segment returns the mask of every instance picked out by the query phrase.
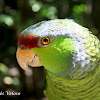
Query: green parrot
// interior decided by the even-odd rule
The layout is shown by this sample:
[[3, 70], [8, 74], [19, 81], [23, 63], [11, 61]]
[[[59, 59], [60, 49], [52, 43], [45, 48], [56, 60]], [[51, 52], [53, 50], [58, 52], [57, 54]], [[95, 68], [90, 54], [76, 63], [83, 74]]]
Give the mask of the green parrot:
[[29, 71], [28, 65], [35, 67], [43, 66], [46, 70], [46, 89], [44, 92], [48, 99], [49, 100], [100, 100], [100, 42], [97, 37], [92, 34], [91, 33], [88, 29], [83, 27], [72, 20], [70, 19], [54, 19], [56, 20], [43, 21], [29, 27], [23, 31], [22, 32], [17, 43], [18, 47], [16, 55], [17, 55], [17, 59], [19, 64], [24, 70]]

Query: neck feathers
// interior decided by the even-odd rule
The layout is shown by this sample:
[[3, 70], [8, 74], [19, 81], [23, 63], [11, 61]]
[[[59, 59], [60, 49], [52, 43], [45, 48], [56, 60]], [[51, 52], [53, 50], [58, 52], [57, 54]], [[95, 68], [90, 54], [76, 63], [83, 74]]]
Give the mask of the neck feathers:
[[100, 83], [99, 85], [100, 77], [99, 68], [96, 69], [86, 77], [82, 79], [78, 80], [79, 79], [71, 80], [67, 78], [64, 78], [60, 76], [57, 76], [49, 72], [47, 74], [47, 88], [46, 93], [45, 93], [48, 98], [48, 100], [68, 100], [66, 99], [70, 100], [68, 99], [73, 100], [73, 99], [77, 100], [81, 99], [83, 100], [85, 98], [93, 100], [96, 100], [93, 98], [99, 97], [100, 99]]

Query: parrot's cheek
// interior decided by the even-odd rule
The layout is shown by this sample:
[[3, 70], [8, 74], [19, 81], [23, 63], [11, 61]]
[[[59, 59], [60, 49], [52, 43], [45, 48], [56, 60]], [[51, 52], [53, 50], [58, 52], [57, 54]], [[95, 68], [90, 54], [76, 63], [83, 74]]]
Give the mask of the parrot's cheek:
[[27, 71], [30, 71], [28, 67], [28, 65], [32, 66], [33, 67], [38, 67], [42, 66], [39, 56], [37, 55], [36, 54], [33, 50], [29, 49], [27, 50], [23, 50], [19, 48], [17, 50], [16, 57], [17, 55], [17, 60], [21, 68]]

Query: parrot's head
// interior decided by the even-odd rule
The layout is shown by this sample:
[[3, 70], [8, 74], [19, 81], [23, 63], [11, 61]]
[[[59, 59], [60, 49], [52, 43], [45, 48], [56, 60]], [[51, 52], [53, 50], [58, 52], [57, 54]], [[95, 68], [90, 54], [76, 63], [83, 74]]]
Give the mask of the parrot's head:
[[[87, 56], [83, 48], [83, 45], [79, 40], [82, 38], [78, 39], [77, 33], [81, 32], [83, 27], [82, 27], [74, 22], [75, 21], [64, 19], [66, 20], [60, 20], [56, 19], [56, 20], [45, 21], [41, 22], [29, 27], [22, 32], [17, 43], [18, 44], [17, 57], [18, 62], [21, 67], [25, 70], [29, 71], [28, 65], [35, 67], [44, 66], [45, 69], [50, 72], [59, 75], [63, 75], [67, 73], [68, 74], [71, 69], [71, 73], [73, 73], [76, 71], [73, 69], [77, 68], [76, 69], [80, 67], [80, 64], [83, 62], [80, 62], [82, 58], [82, 54], [84, 55], [83, 59], [89, 58], [89, 56]], [[85, 28], [84, 31], [86, 30]], [[84, 62], [83, 65], [84, 67]]]

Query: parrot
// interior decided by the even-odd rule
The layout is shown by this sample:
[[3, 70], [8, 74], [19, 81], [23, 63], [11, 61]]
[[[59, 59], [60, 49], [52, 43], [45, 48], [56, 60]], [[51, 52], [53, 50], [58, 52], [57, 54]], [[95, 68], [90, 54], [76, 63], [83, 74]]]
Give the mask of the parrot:
[[48, 100], [100, 100], [100, 42], [97, 36], [93, 35], [91, 31], [87, 28], [77, 23], [72, 19], [55, 19], [51, 20], [43, 21], [30, 26], [22, 31], [19, 37], [17, 44], [18, 46], [16, 54], [17, 60], [21, 68], [26, 71], [30, 71], [30, 70], [29, 66], [34, 67], [39, 67], [44, 66], [44, 68], [46, 72], [46, 88], [44, 91], [44, 93]]

